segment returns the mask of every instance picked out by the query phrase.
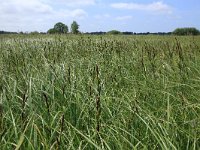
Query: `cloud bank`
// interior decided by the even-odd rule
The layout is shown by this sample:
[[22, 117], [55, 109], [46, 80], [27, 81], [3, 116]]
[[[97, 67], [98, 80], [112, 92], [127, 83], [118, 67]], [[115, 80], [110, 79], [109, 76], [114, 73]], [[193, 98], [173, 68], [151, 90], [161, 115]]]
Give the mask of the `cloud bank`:
[[[92, 5], [96, 2], [93, 0], [87, 0], [83, 1], [79, 0], [58, 0], [56, 4], [67, 3], [71, 5], [69, 6], [78, 6], [74, 8], [69, 7], [65, 7], [65, 10], [61, 7], [55, 8], [54, 5], [51, 5], [51, 2], [56, 2], [52, 0], [3, 0], [3, 2], [1, 2], [0, 9], [0, 18], [1, 22], [0, 27], [1, 30], [5, 30], [16, 31], [16, 29], [21, 30], [27, 29], [27, 31], [36, 30], [41, 30], [45, 31], [44, 25], [45, 27], [49, 26], [59, 21], [63, 21], [65, 23], [70, 21], [74, 19], [82, 19], [88, 16], [88, 14], [85, 10], [81, 9], [82, 5], [86, 6], [87, 5]], [[79, 7], [81, 8], [76, 8]]]
[[113, 8], [119, 9], [134, 10], [149, 11], [157, 12], [172, 13], [172, 8], [168, 5], [162, 2], [155, 2], [148, 4], [132, 3], [112, 3], [111, 6]]

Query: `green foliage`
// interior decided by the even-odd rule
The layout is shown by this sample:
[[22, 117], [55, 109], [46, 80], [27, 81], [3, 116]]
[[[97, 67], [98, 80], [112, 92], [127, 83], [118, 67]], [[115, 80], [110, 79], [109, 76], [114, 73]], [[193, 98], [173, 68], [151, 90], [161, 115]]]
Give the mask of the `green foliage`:
[[178, 28], [174, 30], [173, 33], [175, 35], [199, 35], [200, 33], [200, 31], [198, 29], [194, 28]]
[[57, 35], [0, 35], [0, 42], [0, 138], [0, 145], [2, 150], [12, 149], [31, 150], [67, 149], [72, 150], [82, 149], [89, 150], [130, 150], [145, 150], [149, 149], [162, 150], [196, 150], [200, 149], [200, 105], [199, 101], [200, 97], [200, 36], [177, 37], [173, 36], [112, 36], [108, 35], [102, 36], [87, 36], [83, 35], [77, 36], [71, 35], [67, 36], [55, 34]]
[[79, 26], [77, 22], [75, 21], [73, 21], [71, 25], [71, 33], [76, 34], [80, 33], [79, 32], [79, 29], [78, 31], [79, 27]]
[[68, 32], [68, 28], [67, 25], [64, 24], [60, 22], [59, 22], [54, 25], [54, 29], [55, 29], [57, 33], [67, 33]]
[[50, 29], [46, 32], [49, 34], [56, 34], [58, 32], [53, 28], [51, 29]]
[[37, 31], [34, 31], [29, 34], [36, 35], [41, 34]]
[[68, 28], [67, 25], [66, 25], [61, 22], [59, 22], [54, 25], [54, 29], [55, 29], [57, 33], [67, 33], [68, 32]]
[[54, 33], [60, 34], [64, 34], [68, 32], [68, 26], [60, 22], [56, 23], [54, 26], [54, 28], [48, 30], [47, 33], [52, 34], [56, 34]]
[[116, 35], [121, 34], [121, 32], [117, 30], [110, 30], [112, 31], [108, 31], [107, 34]]

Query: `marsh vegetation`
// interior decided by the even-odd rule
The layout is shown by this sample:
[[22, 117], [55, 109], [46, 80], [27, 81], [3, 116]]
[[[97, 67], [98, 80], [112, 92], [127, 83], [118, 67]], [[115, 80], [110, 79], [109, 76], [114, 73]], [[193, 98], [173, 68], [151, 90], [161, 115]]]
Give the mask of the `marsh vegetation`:
[[125, 36], [121, 35], [117, 36], [108, 35], [104, 36], [68, 35], [5, 35], [0, 37], [0, 138], [1, 149], [109, 149], [200, 149], [200, 37], [184, 36]]

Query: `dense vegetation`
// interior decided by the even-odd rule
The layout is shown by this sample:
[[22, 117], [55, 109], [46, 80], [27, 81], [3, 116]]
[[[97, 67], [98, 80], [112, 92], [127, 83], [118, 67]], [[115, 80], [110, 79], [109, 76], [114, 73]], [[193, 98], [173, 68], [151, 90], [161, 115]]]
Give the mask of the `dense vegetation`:
[[200, 149], [200, 74], [200, 37], [151, 36], [98, 36], [34, 35], [30, 36], [26, 35], [0, 36], [0, 123], [1, 149], [109, 149]]
[[194, 28], [178, 28], [174, 30], [173, 33], [173, 34], [178, 35], [199, 35], [200, 33], [200, 31], [198, 29]]
[[117, 35], [122, 33], [121, 32], [117, 30], [110, 30], [112, 31], [108, 31], [107, 34]]
[[[61, 22], [59, 22], [55, 24], [54, 26], [55, 27], [50, 29], [46, 32], [49, 34], [65, 34], [69, 32], [68, 26]], [[73, 21], [71, 25], [71, 33], [76, 34], [80, 33], [79, 32], [79, 26], [77, 22], [75, 21]]]
[[[186, 35], [200, 35], [200, 31], [197, 29], [193, 27], [182, 28], [178, 28], [176, 29], [172, 32], [143, 32], [139, 33], [127, 31], [123, 32], [116, 30], [111, 30], [107, 32], [98, 31], [94, 32], [87, 32], [83, 33], [79, 31], [79, 24], [75, 21], [71, 22], [70, 33], [75, 34], [98, 35], [102, 35], [106, 34], [111, 35], [177, 35], [181, 36]], [[68, 26], [61, 22], [59, 22], [55, 24], [53, 28], [49, 29], [47, 32], [47, 34], [65, 34], [69, 33], [69, 31]], [[27, 34], [46, 34], [45, 32], [41, 32], [39, 33], [38, 31], [34, 31], [32, 32], [25, 32], [26, 35]], [[0, 31], [0, 34], [18, 34], [17, 32], [12, 32]], [[19, 34], [25, 34], [24, 33], [24, 32], [19, 32]]]
[[77, 34], [81, 31], [77, 30], [79, 29], [79, 26], [77, 22], [75, 21], [73, 21], [71, 25], [71, 33], [76, 34]]
[[13, 32], [5, 31], [0, 31], [0, 34], [17, 34], [17, 32]]
[[47, 33], [52, 34], [64, 34], [68, 32], [68, 26], [62, 23], [63, 22], [59, 22], [55, 24], [54, 27], [54, 28], [49, 29], [47, 32]]

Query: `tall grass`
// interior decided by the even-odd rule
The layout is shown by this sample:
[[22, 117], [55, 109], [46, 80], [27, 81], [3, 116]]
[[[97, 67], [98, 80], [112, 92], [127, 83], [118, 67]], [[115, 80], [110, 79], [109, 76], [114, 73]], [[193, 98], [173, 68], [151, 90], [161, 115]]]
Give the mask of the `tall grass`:
[[13, 35], [13, 36], [0, 36], [0, 132], [0, 140], [1, 149], [117, 149], [200, 149], [200, 102], [200, 37], [146, 36], [60, 36], [41, 35], [43, 36], [25, 36]]

